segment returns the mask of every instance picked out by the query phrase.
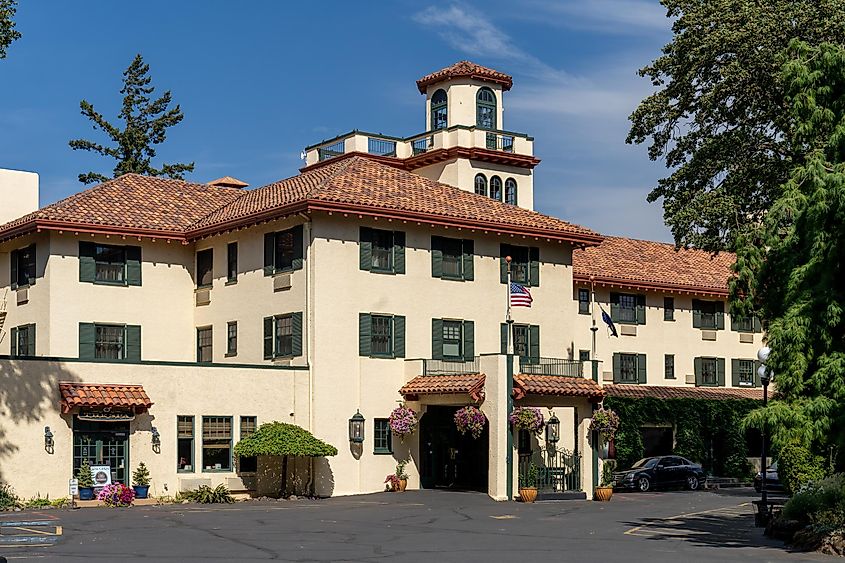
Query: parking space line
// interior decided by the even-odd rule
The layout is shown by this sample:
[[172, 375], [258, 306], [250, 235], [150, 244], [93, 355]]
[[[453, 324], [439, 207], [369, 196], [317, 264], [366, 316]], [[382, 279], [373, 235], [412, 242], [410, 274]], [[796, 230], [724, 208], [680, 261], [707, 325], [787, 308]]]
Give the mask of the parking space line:
[[640, 533], [645, 528], [651, 528], [647, 533], [652, 536], [658, 534], [651, 531], [654, 530], [668, 530], [668, 528], [660, 528], [659, 524], [661, 524], [706, 514], [724, 513], [729, 516], [739, 516], [744, 512], [744, 508], [751, 505], [747, 502], [739, 505], [686, 513], [658, 519], [658, 521], [646, 523], [642, 525], [634, 527], [624, 532], [625, 535], [635, 535], [644, 536]]

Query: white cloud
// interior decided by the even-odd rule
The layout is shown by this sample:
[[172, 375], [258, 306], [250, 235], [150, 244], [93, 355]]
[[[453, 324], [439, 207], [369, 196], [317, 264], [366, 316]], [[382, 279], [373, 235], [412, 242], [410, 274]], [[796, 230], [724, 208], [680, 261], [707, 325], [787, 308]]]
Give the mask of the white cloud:
[[601, 31], [607, 33], [626, 35], [668, 33], [671, 27], [671, 22], [666, 16], [666, 10], [655, 0], [538, 0], [530, 3], [530, 9], [522, 10], [515, 15], [519, 18], [574, 29]]

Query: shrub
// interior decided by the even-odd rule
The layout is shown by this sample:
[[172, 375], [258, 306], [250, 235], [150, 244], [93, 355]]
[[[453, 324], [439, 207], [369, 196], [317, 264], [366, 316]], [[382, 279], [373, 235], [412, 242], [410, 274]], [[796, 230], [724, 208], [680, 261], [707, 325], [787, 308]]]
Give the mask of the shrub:
[[52, 506], [52, 503], [49, 498], [49, 494], [47, 497], [40, 497], [40, 493], [36, 493], [36, 496], [30, 499], [23, 503], [23, 508], [32, 509], [39, 509]]
[[845, 474], [840, 473], [808, 485], [799, 490], [786, 504], [783, 509], [783, 516], [789, 519], [796, 520], [805, 525], [809, 524], [827, 527], [833, 529], [845, 526]]
[[78, 486], [82, 488], [92, 488], [94, 485], [94, 483], [90, 465], [87, 459], [83, 459], [83, 460], [77, 472], [76, 477], [78, 481]]
[[231, 504], [235, 502], [228, 489], [225, 485], [221, 484], [214, 488], [207, 485], [201, 485], [196, 489], [183, 493], [182, 497], [190, 501], [205, 504]]
[[8, 484], [4, 483], [0, 483], [0, 510], [11, 510], [20, 506], [20, 499], [14, 492], [13, 488]]
[[148, 470], [143, 462], [141, 462], [133, 473], [133, 484], [139, 486], [148, 486], [150, 483], [150, 474]]
[[114, 483], [116, 484], [107, 485], [102, 489], [98, 495], [98, 500], [104, 503], [108, 507], [130, 507], [134, 499], [134, 493], [133, 489], [121, 483]]
[[792, 442], [781, 447], [778, 458], [778, 476], [788, 494], [795, 494], [808, 482], [821, 480], [825, 475], [825, 463], [822, 457], [814, 455], [807, 447], [800, 443]]

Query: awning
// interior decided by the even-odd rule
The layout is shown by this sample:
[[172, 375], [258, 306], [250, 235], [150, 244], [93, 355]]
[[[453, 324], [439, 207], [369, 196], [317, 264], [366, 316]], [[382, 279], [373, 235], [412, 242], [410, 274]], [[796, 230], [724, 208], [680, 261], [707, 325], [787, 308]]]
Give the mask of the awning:
[[594, 380], [580, 377], [574, 377], [547, 375], [519, 374], [514, 376], [514, 399], [520, 399], [529, 394], [536, 395], [576, 397], [584, 397], [596, 402], [601, 401], [606, 393]]
[[420, 395], [445, 394], [469, 394], [476, 403], [483, 398], [483, 390], [486, 377], [484, 374], [453, 374], [445, 375], [417, 376], [402, 387], [399, 392], [406, 400], [417, 400]]
[[678, 386], [659, 386], [624, 384], [609, 384], [604, 386], [607, 396], [625, 398], [689, 399], [749, 399], [762, 400], [762, 388], [737, 388]]
[[92, 408], [109, 409], [113, 408], [131, 410], [137, 414], [147, 411], [153, 404], [141, 385], [80, 383], [72, 382], [59, 382], [62, 413], [70, 413], [75, 408]]

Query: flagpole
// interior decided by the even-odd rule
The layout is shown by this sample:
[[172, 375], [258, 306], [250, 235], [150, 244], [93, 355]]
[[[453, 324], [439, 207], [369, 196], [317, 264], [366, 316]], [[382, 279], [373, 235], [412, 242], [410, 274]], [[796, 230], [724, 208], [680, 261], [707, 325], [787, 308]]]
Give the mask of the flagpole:
[[[507, 380], [506, 385], [506, 421], [509, 421], [514, 408], [513, 387], [513, 378], [514, 374], [513, 363], [513, 321], [511, 317], [511, 268], [512, 256], [506, 256], [507, 275], [506, 292], [507, 296], [506, 319], [507, 334], [506, 343], [506, 365], [505, 376]], [[514, 431], [511, 425], [507, 423], [506, 442], [506, 487], [508, 500], [513, 500], [514, 454]]]
[[512, 328], [513, 322], [511, 315], [511, 266], [512, 259], [510, 256], [506, 256], [507, 272], [506, 294], [507, 300], [507, 313], [506, 317], [507, 331], [506, 353], [510, 355], [514, 353]]
[[594, 276], [590, 276], [591, 292], [591, 317], [592, 325], [590, 329], [592, 333], [592, 348], [591, 359], [594, 360], [596, 359], [596, 335], [598, 329], [596, 325], [595, 312], [595, 299]]

